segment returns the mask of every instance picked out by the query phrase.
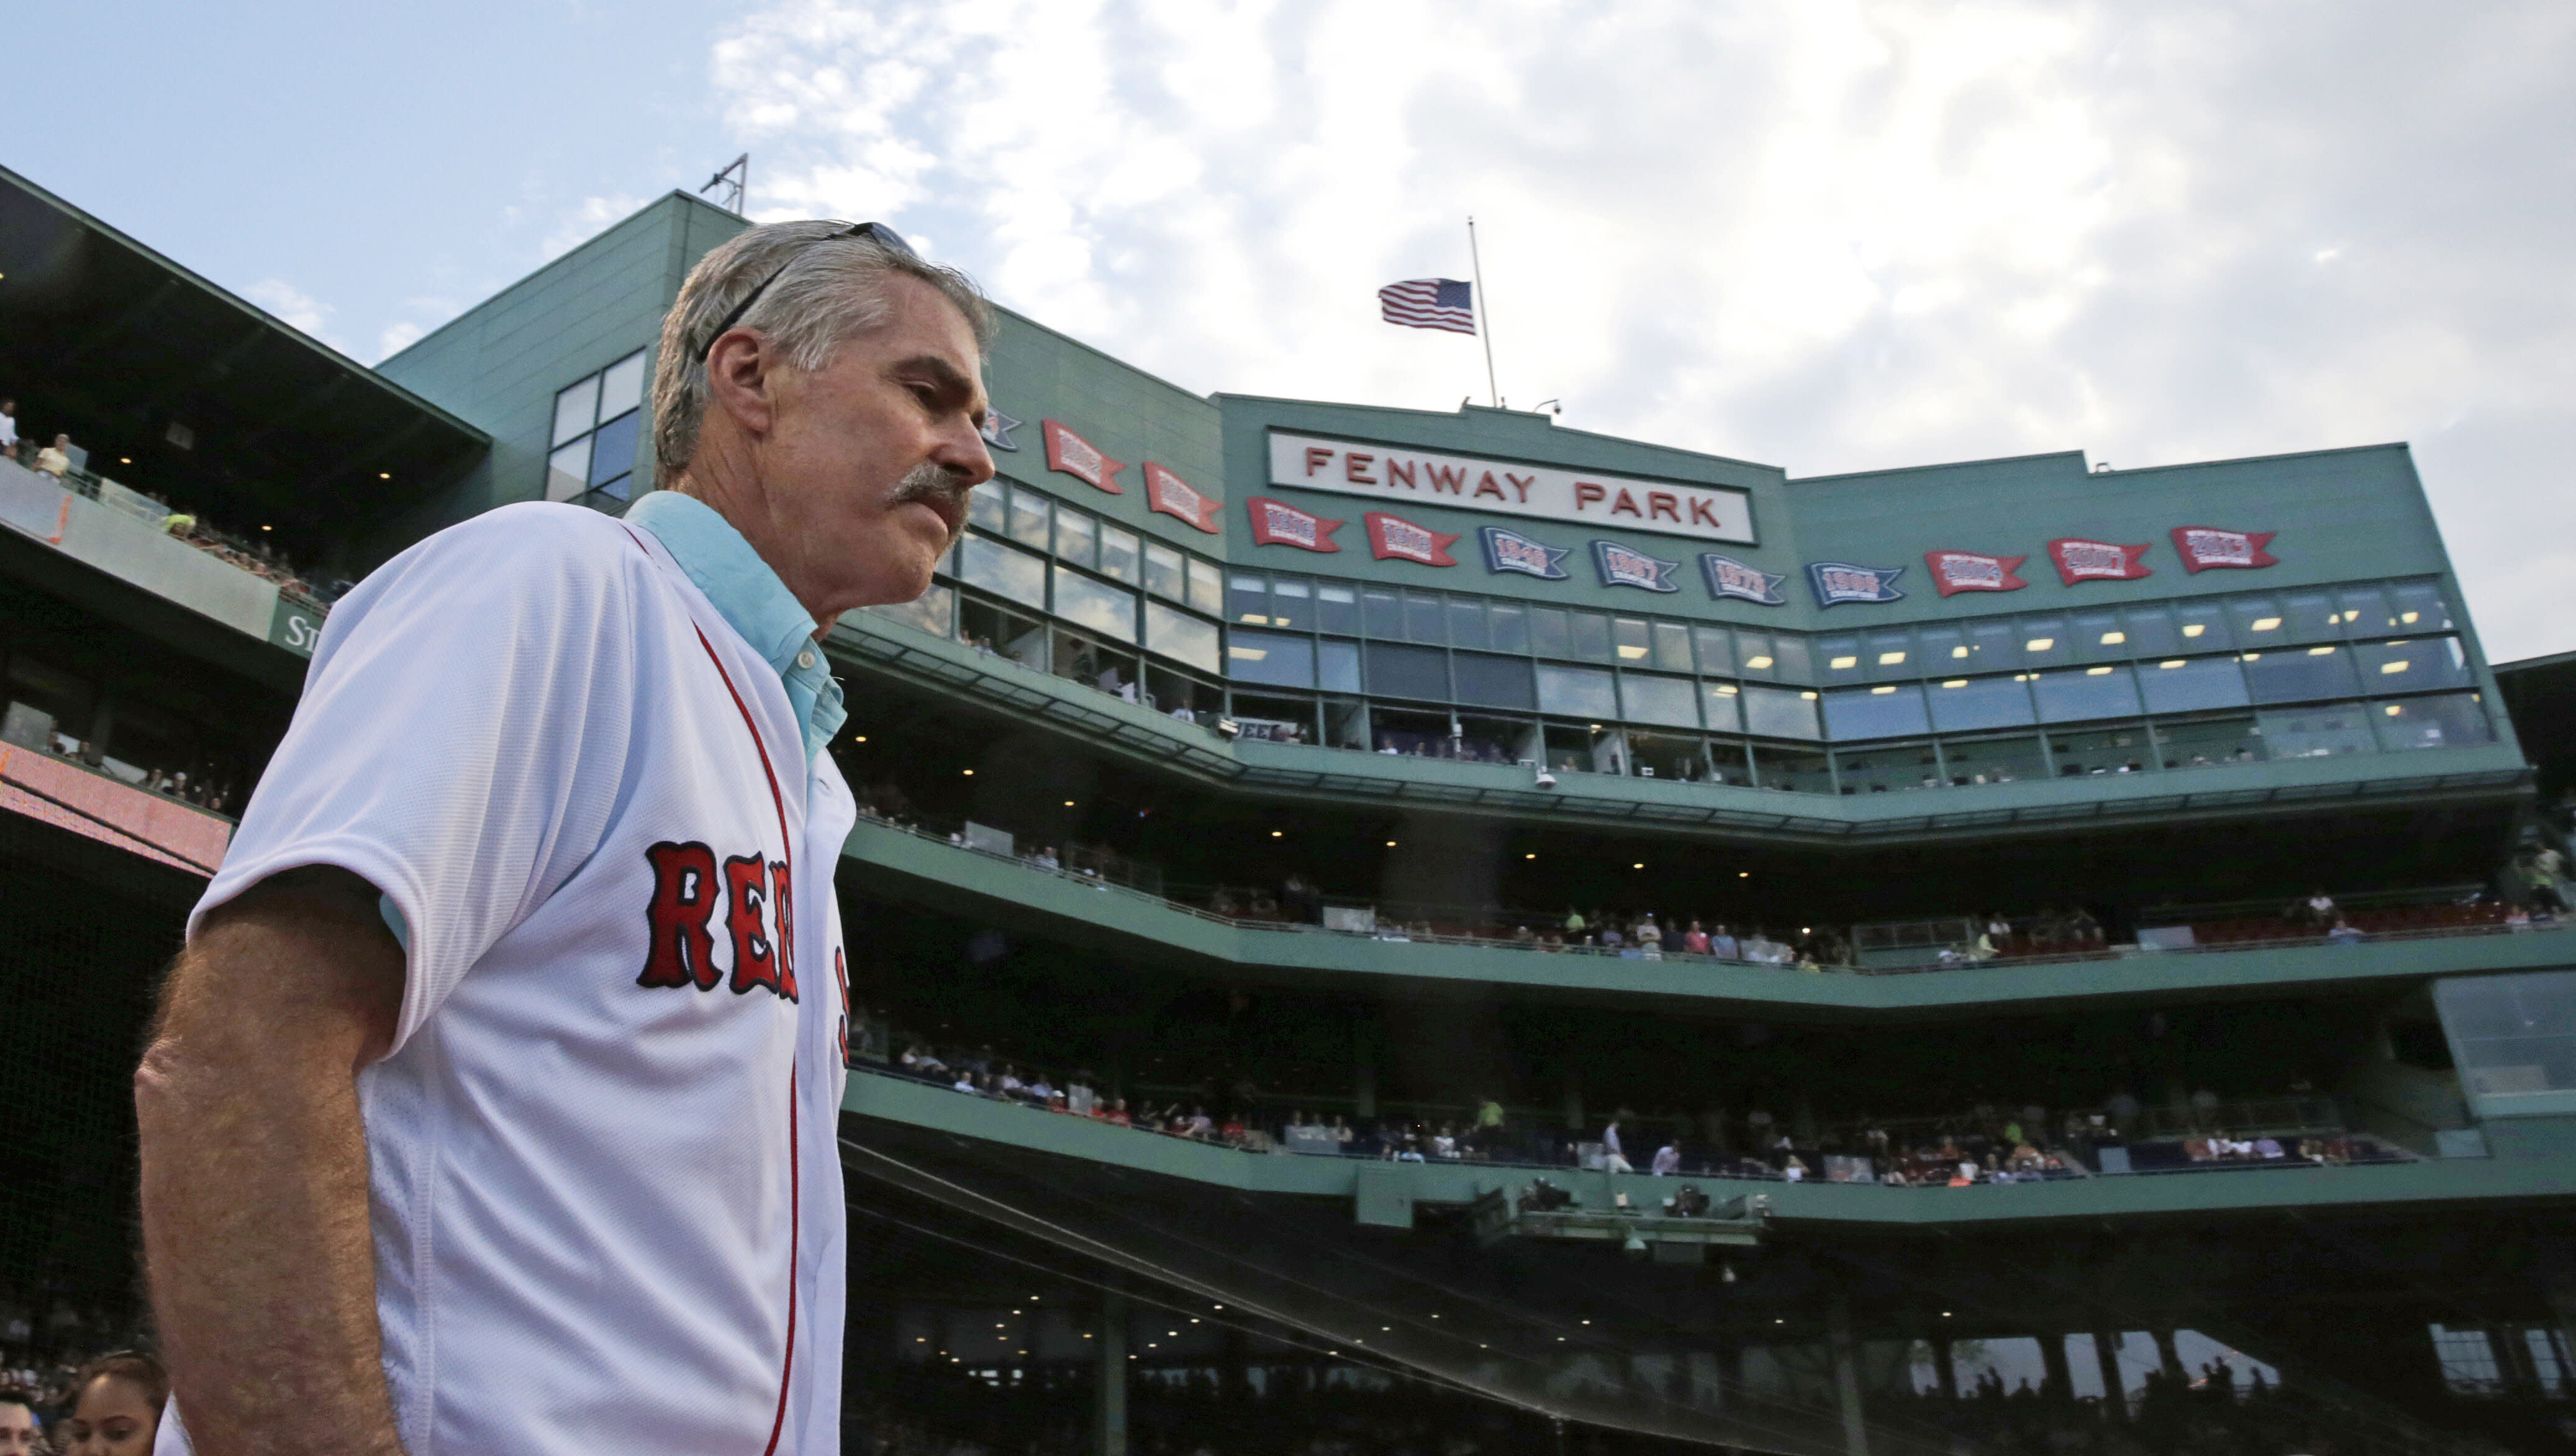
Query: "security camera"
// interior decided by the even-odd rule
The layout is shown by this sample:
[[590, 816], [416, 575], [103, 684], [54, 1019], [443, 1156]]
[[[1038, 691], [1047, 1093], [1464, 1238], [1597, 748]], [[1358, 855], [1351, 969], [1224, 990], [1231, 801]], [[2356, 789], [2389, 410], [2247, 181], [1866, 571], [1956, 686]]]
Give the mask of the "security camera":
[[1542, 769], [1535, 776], [1535, 786], [1542, 789], [1553, 789], [1558, 782], [1552, 773]]

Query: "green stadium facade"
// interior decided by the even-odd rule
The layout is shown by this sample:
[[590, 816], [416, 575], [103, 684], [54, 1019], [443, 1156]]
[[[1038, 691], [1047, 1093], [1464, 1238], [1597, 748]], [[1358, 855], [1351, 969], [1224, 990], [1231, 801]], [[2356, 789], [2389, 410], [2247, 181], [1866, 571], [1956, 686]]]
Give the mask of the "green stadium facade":
[[[837, 756], [869, 805], [841, 873], [864, 1019], [843, 1123], [853, 1224], [852, 1451], [899, 1432], [1018, 1450], [1588, 1449], [1833, 1451], [2576, 1450], [2576, 946], [2547, 855], [2564, 842], [2568, 663], [2490, 667], [2403, 444], [2126, 470], [2055, 454], [1826, 477], [1566, 428], [1547, 414], [1464, 405], [1448, 413], [1190, 392], [1008, 312], [989, 361], [995, 479], [928, 597], [846, 617], [827, 638], [855, 711]], [[278, 734], [336, 588], [427, 532], [507, 502], [545, 498], [615, 512], [655, 485], [644, 399], [660, 317], [692, 263], [744, 222], [681, 193], [658, 200], [371, 369], [336, 354], [23, 179], [0, 172], [0, 381], [25, 432], [84, 447], [62, 477], [0, 462], [0, 841], [12, 1217], [0, 1237], [0, 1343], [50, 1355], [133, 1332], [131, 1068], [152, 981]], [[958, 1092], [913, 1049], [1234, 1124], [1182, 1138]], [[1603, 1156], [1614, 1116], [1635, 1172]]]

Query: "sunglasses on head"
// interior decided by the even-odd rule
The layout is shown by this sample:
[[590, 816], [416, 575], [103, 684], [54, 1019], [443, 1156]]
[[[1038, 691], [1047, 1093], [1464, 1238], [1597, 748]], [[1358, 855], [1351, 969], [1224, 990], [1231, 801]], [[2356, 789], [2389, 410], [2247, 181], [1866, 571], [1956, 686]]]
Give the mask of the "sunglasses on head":
[[[905, 258], [917, 259], [917, 255], [899, 234], [886, 225], [874, 221], [854, 224], [799, 245], [798, 252], [814, 243], [850, 238], [863, 238], [873, 241]], [[740, 322], [752, 306], [795, 260], [792, 254], [733, 307], [710, 333], [700, 351], [702, 360], [712, 349], [714, 343]]]

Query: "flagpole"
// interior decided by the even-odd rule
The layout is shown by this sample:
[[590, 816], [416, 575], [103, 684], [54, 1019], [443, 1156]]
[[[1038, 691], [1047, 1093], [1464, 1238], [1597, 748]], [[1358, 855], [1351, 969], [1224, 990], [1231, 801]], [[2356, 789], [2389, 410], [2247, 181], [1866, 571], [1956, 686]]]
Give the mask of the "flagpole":
[[1488, 367], [1489, 394], [1499, 409], [1499, 394], [1495, 379], [1485, 287], [1481, 278], [1481, 266], [1477, 246], [1474, 220], [1471, 214], [1467, 219], [1471, 250], [1471, 265], [1475, 282], [1475, 316]]

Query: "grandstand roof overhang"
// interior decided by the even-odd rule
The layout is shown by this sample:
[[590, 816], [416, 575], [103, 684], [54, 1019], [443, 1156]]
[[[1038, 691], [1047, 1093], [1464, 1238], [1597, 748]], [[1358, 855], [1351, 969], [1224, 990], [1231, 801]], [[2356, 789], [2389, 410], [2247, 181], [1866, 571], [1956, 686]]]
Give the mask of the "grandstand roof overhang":
[[18, 398], [22, 434], [65, 432], [88, 451], [91, 470], [243, 527], [276, 521], [280, 532], [306, 539], [376, 520], [431, 493], [489, 450], [488, 434], [7, 170], [0, 167], [0, 394]]

